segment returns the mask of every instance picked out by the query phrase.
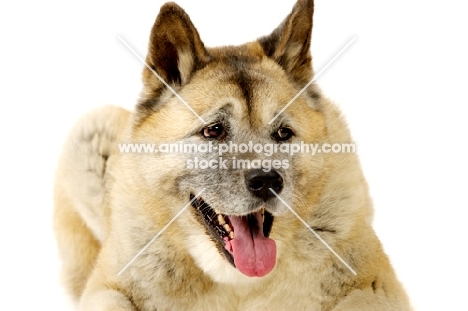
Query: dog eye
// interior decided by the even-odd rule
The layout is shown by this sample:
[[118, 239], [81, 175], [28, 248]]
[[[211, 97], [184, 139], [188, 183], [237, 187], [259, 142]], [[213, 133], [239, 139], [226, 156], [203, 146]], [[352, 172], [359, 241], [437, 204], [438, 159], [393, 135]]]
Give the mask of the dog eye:
[[222, 124], [218, 123], [217, 123], [215, 124], [214, 124], [204, 128], [202, 131], [202, 135], [206, 138], [220, 138], [224, 133], [224, 128]]
[[272, 134], [273, 139], [274, 139], [277, 141], [286, 141], [290, 139], [291, 139], [294, 134], [292, 130], [288, 128], [284, 127], [282, 127], [278, 129], [278, 131]]

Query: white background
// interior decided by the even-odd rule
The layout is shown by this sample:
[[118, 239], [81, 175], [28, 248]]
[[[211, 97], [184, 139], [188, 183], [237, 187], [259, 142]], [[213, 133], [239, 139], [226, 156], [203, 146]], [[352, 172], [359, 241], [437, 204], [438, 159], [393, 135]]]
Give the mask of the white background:
[[[466, 297], [468, 271], [467, 238], [467, 132], [467, 20], [462, 1], [423, 1], [317, 0], [312, 45], [315, 70], [319, 70], [354, 36], [357, 40], [318, 80], [327, 95], [342, 107], [356, 141], [375, 205], [375, 228], [417, 310], [467, 310]], [[0, 249], [0, 305], [2, 310], [66, 310], [66, 300], [57, 281], [59, 267], [51, 225], [53, 175], [60, 147], [69, 128], [80, 115], [92, 108], [111, 103], [132, 109], [141, 87], [140, 76], [142, 65], [117, 39], [121, 35], [141, 56], [145, 54], [149, 32], [162, 1], [153, 0], [136, 2], [104, 1], [47, 1], [1, 2], [0, 7], [0, 183], [1, 188]], [[280, 23], [293, 6], [295, 0], [271, 1], [179, 1], [191, 17], [207, 46], [243, 43], [268, 33]]]

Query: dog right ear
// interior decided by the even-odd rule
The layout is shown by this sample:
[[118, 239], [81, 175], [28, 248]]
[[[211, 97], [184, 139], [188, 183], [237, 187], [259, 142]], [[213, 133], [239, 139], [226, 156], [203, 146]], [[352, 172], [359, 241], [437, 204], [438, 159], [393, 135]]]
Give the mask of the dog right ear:
[[[197, 31], [189, 17], [181, 7], [174, 3], [170, 2], [163, 5], [157, 17], [151, 32], [148, 53], [146, 59], [147, 64], [153, 70], [167, 83], [174, 86], [185, 84], [188, 80], [195, 70], [202, 68], [209, 60], [209, 55], [203, 44]], [[143, 80], [147, 94], [150, 93], [160, 93], [164, 85], [154, 74], [151, 70], [145, 68], [143, 74]]]
[[264, 50], [266, 55], [270, 57], [278, 63], [293, 80], [301, 86], [309, 82], [313, 75], [312, 66], [312, 60], [310, 51], [311, 37], [313, 22], [314, 0], [298, 0], [292, 11], [278, 28], [271, 34], [258, 40]]

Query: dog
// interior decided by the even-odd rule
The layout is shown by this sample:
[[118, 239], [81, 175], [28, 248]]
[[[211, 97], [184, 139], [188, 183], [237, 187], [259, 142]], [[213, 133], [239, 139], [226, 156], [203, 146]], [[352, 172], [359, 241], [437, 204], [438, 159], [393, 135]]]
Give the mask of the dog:
[[[317, 85], [310, 82], [314, 76], [310, 48], [314, 6], [312, 0], [298, 0], [290, 14], [271, 34], [239, 46], [206, 48], [185, 10], [174, 3], [162, 5], [151, 32], [143, 77], [143, 92], [133, 112], [110, 106], [97, 109], [84, 116], [72, 129], [59, 160], [54, 191], [54, 223], [65, 287], [77, 302], [80, 310], [145, 310], [411, 310], [410, 304], [372, 227], [373, 207], [356, 153], [306, 152], [278, 152], [292, 145], [352, 144], [352, 140], [347, 125], [338, 108], [324, 96]], [[131, 144], [208, 146], [211, 150], [194, 149], [190, 152], [125, 152], [120, 147]], [[240, 152], [242, 146], [273, 146], [278, 153]]]

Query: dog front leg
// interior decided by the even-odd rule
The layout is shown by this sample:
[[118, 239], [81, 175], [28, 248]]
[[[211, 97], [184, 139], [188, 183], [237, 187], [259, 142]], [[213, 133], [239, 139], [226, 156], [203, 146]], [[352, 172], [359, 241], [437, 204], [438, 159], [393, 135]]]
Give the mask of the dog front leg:
[[361, 290], [359, 289], [354, 290], [347, 295], [332, 311], [360, 311], [364, 310], [369, 311], [411, 311], [412, 309], [404, 292], [399, 293], [395, 292], [386, 293], [382, 290], [374, 291], [370, 288]]
[[108, 289], [104, 289], [99, 291], [94, 292], [90, 292], [86, 291], [80, 301], [79, 311], [137, 311], [137, 308], [132, 304], [130, 300], [121, 293], [115, 290]]

